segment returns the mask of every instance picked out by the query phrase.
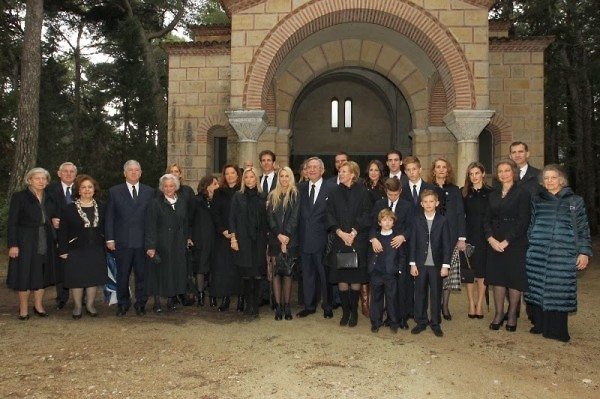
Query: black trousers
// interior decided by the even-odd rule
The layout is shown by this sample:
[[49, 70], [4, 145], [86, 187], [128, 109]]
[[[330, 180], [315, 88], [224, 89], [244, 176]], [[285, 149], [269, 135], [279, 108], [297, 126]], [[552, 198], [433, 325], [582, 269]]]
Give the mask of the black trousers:
[[[414, 308], [415, 320], [418, 325], [424, 326], [429, 324], [433, 327], [439, 326], [441, 322], [441, 307], [442, 279], [440, 275], [441, 267], [435, 266], [417, 266], [418, 275], [415, 279], [414, 302]], [[427, 314], [428, 302], [430, 313], [429, 319]]]
[[117, 265], [117, 277], [116, 275], [118, 305], [128, 307], [132, 304], [129, 291], [129, 278], [133, 269], [135, 280], [135, 293], [136, 305], [144, 305], [147, 301], [147, 296], [145, 286], [145, 281], [147, 273], [146, 262], [146, 256], [144, 248], [120, 248], [117, 246], [115, 253], [115, 257]]
[[61, 303], [59, 302], [65, 303], [69, 300], [69, 289], [64, 287], [64, 272], [66, 260], [57, 256], [56, 260], [57, 280], [55, 285], [56, 293], [56, 303]]
[[314, 311], [316, 309], [318, 288], [320, 287], [321, 297], [322, 301], [321, 306], [323, 310], [332, 310], [332, 290], [327, 278], [323, 261], [323, 257], [322, 253], [301, 253], [302, 268], [303, 296], [305, 309]]
[[530, 317], [535, 329], [542, 332], [542, 334], [545, 338], [556, 339], [565, 342], [570, 340], [568, 329], [568, 312], [550, 311], [545, 311], [539, 306], [529, 304], [528, 308], [530, 312]]
[[372, 326], [379, 327], [382, 323], [384, 307], [384, 297], [387, 308], [388, 321], [391, 327], [398, 327], [399, 322], [398, 297], [398, 274], [383, 274], [375, 272], [370, 274], [370, 293], [371, 297], [370, 304], [370, 318]]
[[415, 279], [408, 271], [403, 278], [398, 280], [399, 285], [399, 292], [403, 292], [403, 306], [400, 307], [405, 313], [405, 319], [407, 314], [414, 314], [415, 304]]

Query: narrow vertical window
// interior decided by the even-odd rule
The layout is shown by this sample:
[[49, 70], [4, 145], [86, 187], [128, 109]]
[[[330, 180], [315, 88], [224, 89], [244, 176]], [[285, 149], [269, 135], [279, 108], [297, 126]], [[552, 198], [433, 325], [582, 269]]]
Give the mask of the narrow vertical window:
[[347, 130], [352, 128], [352, 100], [349, 98], [347, 98], [344, 103], [344, 126]]
[[339, 127], [339, 106], [337, 98], [333, 98], [331, 102], [331, 128], [334, 129], [338, 129]]

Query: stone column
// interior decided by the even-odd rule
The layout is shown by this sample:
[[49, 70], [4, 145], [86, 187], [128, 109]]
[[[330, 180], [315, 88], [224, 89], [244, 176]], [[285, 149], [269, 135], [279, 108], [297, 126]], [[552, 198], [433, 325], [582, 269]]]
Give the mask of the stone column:
[[249, 160], [253, 161], [255, 167], [258, 167], [257, 150], [257, 140], [267, 127], [267, 116], [265, 110], [235, 110], [226, 112], [230, 124], [234, 129], [238, 136], [238, 165], [242, 166], [245, 161]]
[[491, 118], [495, 112], [491, 110], [453, 110], [444, 117], [443, 119], [447, 127], [457, 139], [457, 160], [456, 173], [457, 181], [460, 182], [463, 176], [465, 176], [467, 166], [472, 162], [478, 160], [478, 138], [483, 129], [489, 124]]

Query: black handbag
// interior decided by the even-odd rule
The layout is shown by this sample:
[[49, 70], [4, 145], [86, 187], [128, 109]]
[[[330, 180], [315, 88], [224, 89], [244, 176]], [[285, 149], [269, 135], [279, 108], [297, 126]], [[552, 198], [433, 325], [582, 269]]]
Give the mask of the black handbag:
[[356, 252], [353, 247], [351, 252], [336, 252], [336, 269], [341, 270], [345, 270], [358, 269], [358, 257]]
[[277, 255], [276, 260], [276, 274], [280, 275], [289, 276], [292, 274], [294, 267], [296, 263], [296, 258], [287, 253], [282, 252]]

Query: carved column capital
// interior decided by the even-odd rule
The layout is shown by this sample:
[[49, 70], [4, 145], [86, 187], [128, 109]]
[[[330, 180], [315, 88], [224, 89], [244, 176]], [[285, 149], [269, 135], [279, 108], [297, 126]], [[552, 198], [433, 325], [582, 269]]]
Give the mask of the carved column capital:
[[488, 124], [495, 111], [491, 110], [453, 110], [446, 115], [443, 119], [447, 127], [457, 139], [458, 143], [467, 142], [477, 143], [479, 135]]
[[229, 119], [230, 124], [238, 135], [238, 140], [240, 143], [247, 142], [252, 142], [256, 143], [258, 139], [267, 127], [267, 118], [266, 111], [262, 110], [235, 110], [231, 111], [227, 111], [226, 113]]

